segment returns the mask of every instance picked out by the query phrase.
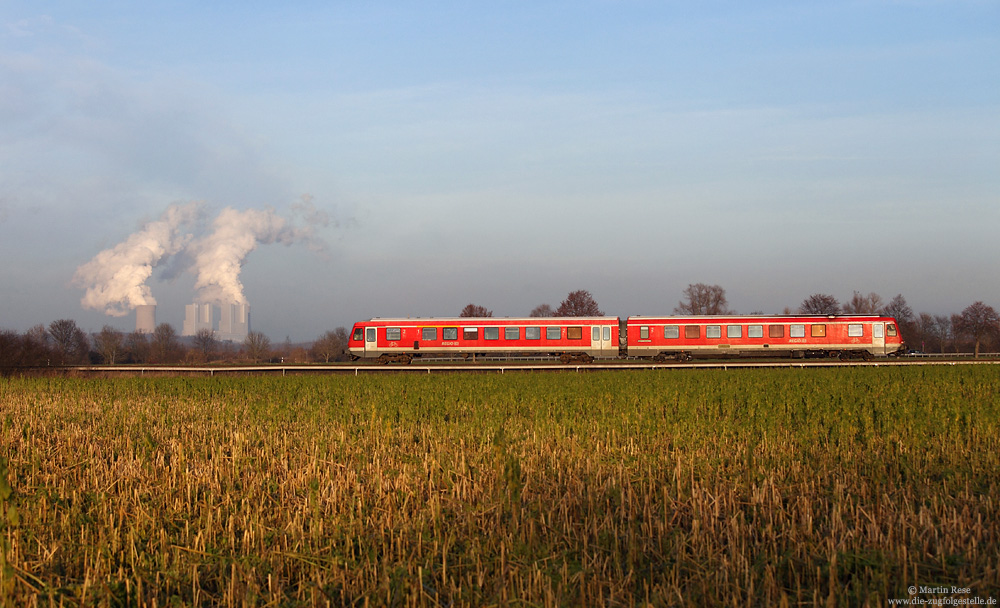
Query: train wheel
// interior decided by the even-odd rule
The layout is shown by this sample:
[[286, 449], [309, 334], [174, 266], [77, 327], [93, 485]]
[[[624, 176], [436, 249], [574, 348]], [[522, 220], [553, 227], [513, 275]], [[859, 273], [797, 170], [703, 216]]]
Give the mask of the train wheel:
[[559, 358], [562, 364], [568, 364], [572, 361], [572, 357], [571, 355], [567, 353], [562, 353]]

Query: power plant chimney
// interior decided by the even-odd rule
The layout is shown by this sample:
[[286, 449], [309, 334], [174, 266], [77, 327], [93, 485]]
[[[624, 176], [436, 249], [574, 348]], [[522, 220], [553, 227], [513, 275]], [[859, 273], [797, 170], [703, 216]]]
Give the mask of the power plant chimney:
[[155, 315], [156, 305], [140, 305], [136, 307], [136, 331], [143, 333], [150, 334], [154, 333], [155, 327]]

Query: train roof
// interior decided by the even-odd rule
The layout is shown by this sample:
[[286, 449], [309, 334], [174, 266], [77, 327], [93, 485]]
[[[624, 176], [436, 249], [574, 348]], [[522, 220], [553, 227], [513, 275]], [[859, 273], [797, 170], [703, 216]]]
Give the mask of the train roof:
[[484, 322], [514, 322], [526, 324], [562, 323], [581, 322], [618, 322], [620, 317], [612, 316], [592, 316], [588, 317], [417, 317], [395, 318], [383, 318], [375, 317], [366, 322], [373, 323], [423, 323], [432, 324], [455, 323], [453, 324]]
[[693, 320], [751, 319], [808, 319], [817, 320], [822, 319], [835, 320], [858, 319], [894, 319], [890, 316], [873, 314], [843, 314], [833, 315], [811, 314], [752, 314], [748, 315], [740, 314], [710, 315], [633, 315], [628, 317], [629, 320]]

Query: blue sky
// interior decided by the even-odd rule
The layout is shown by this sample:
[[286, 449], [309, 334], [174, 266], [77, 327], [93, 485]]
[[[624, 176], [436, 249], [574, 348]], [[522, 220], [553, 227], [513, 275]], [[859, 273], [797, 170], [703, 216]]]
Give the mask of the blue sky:
[[[83, 289], [71, 281], [77, 268], [155, 220], [171, 205], [202, 200], [206, 225], [224, 209], [269, 209], [292, 222], [303, 196], [329, 218], [308, 242], [264, 242], [244, 256], [241, 276], [256, 328], [276, 339], [309, 340], [336, 326], [373, 316], [452, 316], [471, 301], [502, 315], [523, 315], [542, 302], [557, 306], [570, 290], [588, 289], [609, 315], [670, 313], [689, 283], [721, 284], [738, 312], [779, 312], [820, 291], [847, 301], [854, 290], [904, 296], [916, 312], [953, 313], [979, 299], [1000, 308], [996, 234], [1000, 219], [1000, 3], [983, 1], [679, 2], [286, 2], [107, 2], [96, 5], [42, 1], [0, 4], [0, 256], [0, 327], [20, 330], [66, 317], [95, 332], [105, 323], [129, 330], [135, 320], [82, 308]], [[184, 305], [193, 301], [195, 276], [177, 255], [156, 267], [147, 284], [158, 302], [157, 319], [180, 328]]]

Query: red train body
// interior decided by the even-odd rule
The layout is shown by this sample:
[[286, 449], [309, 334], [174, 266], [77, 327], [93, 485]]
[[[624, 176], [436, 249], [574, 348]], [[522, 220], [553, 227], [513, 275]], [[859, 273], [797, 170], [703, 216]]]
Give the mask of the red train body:
[[513, 318], [471, 317], [458, 318], [377, 319], [356, 323], [350, 336], [348, 350], [356, 358], [375, 358], [382, 362], [394, 361], [407, 362], [414, 357], [426, 356], [519, 355], [555, 355], [565, 362], [618, 357], [620, 352], [619, 321], [618, 317], [577, 317]]
[[903, 344], [896, 321], [891, 317], [850, 315], [828, 316], [751, 316], [731, 315], [727, 316], [689, 316], [629, 317], [624, 323], [617, 317], [455, 318], [374, 319], [354, 324], [347, 349], [355, 359], [408, 362], [416, 356], [469, 356], [482, 355], [505, 356], [528, 355], [557, 357], [564, 362], [623, 357], [683, 360], [694, 357], [712, 358], [746, 356], [869, 358], [894, 354], [902, 350]]
[[652, 357], [658, 359], [685, 359], [693, 357], [756, 356], [819, 356], [849, 358], [893, 355], [904, 347], [895, 319], [890, 317], [850, 315], [826, 316], [805, 315], [793, 316], [732, 316], [710, 316], [630, 317], [627, 321], [627, 355], [634, 357]]

